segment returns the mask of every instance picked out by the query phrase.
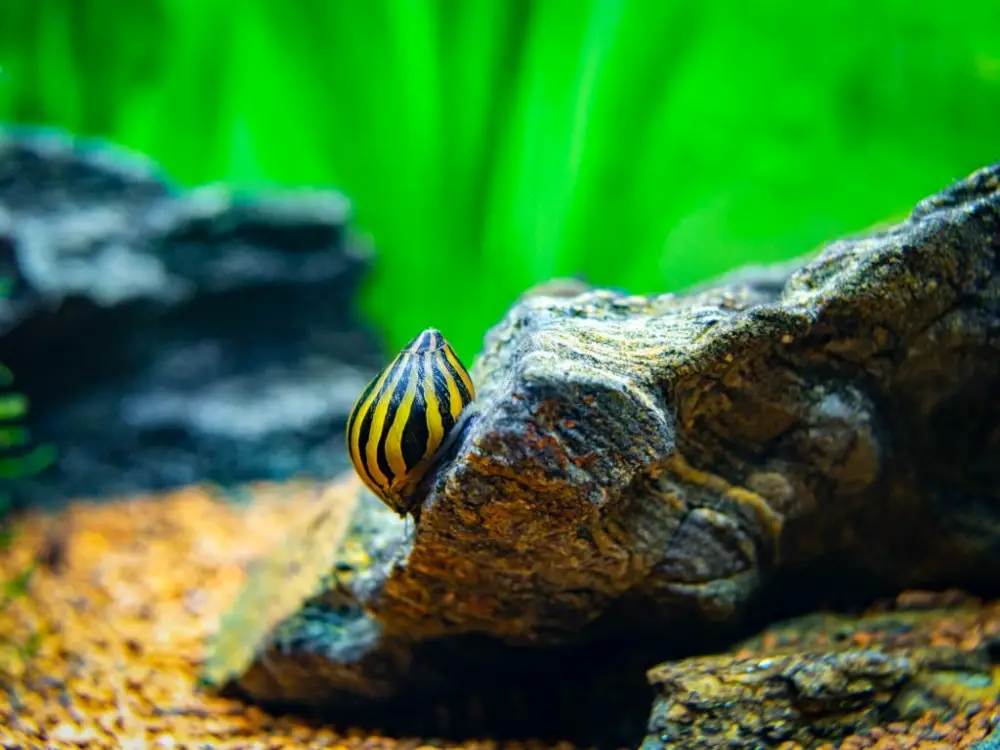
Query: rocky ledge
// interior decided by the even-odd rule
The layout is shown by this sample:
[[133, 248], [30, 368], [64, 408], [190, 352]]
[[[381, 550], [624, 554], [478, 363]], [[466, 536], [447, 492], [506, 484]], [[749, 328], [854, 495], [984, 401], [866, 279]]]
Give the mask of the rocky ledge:
[[[324, 525], [330, 564], [288, 567], [309, 578], [296, 605], [286, 601], [265, 636], [247, 630], [256, 657], [249, 666], [221, 648], [209, 662], [208, 677], [256, 701], [329, 711], [347, 707], [402, 705], [488, 693], [473, 713], [499, 706], [500, 685], [550, 714], [561, 700], [578, 716], [583, 704], [565, 692], [580, 685], [599, 692], [595, 721], [612, 715], [611, 694], [626, 695], [655, 662], [713, 650], [776, 612], [806, 612], [825, 603], [858, 604], [911, 587], [960, 587], [993, 595], [1000, 587], [1000, 251], [1000, 166], [996, 164], [919, 203], [906, 221], [882, 232], [836, 242], [794, 268], [747, 273], [688, 294], [634, 297], [594, 289], [574, 296], [527, 295], [489, 333], [471, 372], [479, 393], [464, 432], [426, 490], [418, 523], [403, 524], [361, 490], [335, 533]], [[755, 667], [761, 691], [796, 683], [795, 674], [818, 670], [838, 684], [866, 681], [872, 691], [892, 693], [917, 662], [861, 649], [834, 657], [811, 651]], [[243, 601], [264, 602], [288, 577], [259, 574]], [[672, 681], [667, 667], [653, 675], [661, 697], [695, 688]], [[725, 660], [707, 665], [698, 685], [743, 666]], [[617, 675], [621, 691], [597, 690], [603, 675]], [[830, 696], [852, 710], [850, 688]], [[231, 641], [239, 627], [230, 624], [220, 639]], [[817, 686], [817, 706], [830, 691]]]

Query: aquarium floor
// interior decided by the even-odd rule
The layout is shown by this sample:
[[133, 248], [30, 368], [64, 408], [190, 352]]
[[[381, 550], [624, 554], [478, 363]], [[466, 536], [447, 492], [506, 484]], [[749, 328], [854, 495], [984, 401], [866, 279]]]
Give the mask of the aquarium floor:
[[[12, 547], [0, 556], [0, 580], [11, 581], [31, 564], [38, 564], [24, 592], [0, 608], [0, 674], [8, 689], [0, 693], [0, 748], [323, 748], [417, 748], [426, 742], [418, 738], [390, 738], [355, 729], [327, 727], [294, 717], [273, 717], [257, 708], [203, 693], [195, 685], [205, 645], [242, 584], [247, 564], [278, 542], [290, 519], [313, 508], [318, 494], [307, 486], [255, 488], [253, 504], [236, 504], [199, 489], [101, 504], [77, 503], [56, 514], [26, 516], [18, 526]], [[995, 706], [956, 724], [891, 725], [868, 736], [847, 739], [838, 747], [921, 750], [963, 747], [984, 733]], [[436, 747], [497, 747], [499, 743], [482, 740], [458, 745], [434, 741]], [[507, 747], [542, 747], [541, 742], [506, 743]]]

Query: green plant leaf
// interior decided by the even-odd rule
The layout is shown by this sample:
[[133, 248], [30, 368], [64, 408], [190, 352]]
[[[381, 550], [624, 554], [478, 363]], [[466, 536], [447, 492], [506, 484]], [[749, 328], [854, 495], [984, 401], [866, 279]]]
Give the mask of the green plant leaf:
[[25, 415], [27, 411], [28, 405], [27, 399], [21, 394], [15, 393], [0, 395], [0, 422], [7, 422], [22, 419]]

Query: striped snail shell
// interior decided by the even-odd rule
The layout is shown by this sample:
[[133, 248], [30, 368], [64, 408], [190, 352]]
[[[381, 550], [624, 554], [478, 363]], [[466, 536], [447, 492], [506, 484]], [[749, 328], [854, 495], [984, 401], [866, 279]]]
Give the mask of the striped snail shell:
[[438, 455], [465, 408], [475, 398], [475, 388], [469, 375], [452, 348], [437, 329], [426, 329], [412, 340], [363, 390], [349, 417], [346, 430], [346, 440], [350, 457], [355, 470], [366, 486], [388, 506], [402, 517], [415, 510], [409, 498]]

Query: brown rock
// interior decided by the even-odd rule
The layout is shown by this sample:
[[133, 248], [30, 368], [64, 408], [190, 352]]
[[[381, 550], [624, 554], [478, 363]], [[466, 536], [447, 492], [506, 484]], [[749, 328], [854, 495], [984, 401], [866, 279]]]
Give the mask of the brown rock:
[[[985, 717], [984, 707], [998, 690], [988, 654], [982, 647], [966, 648], [941, 636], [950, 632], [968, 633], [1000, 610], [995, 605], [986, 611], [975, 605], [957, 609], [911, 611], [899, 609], [875, 610], [859, 618], [834, 615], [802, 617], [772, 628], [737, 645], [733, 653], [691, 658], [662, 664], [647, 672], [656, 695], [642, 750], [693, 750], [716, 747], [774, 749], [794, 742], [805, 748], [914, 748], [940, 737], [973, 737], [969, 716]], [[866, 647], [857, 648], [855, 635], [867, 633]], [[944, 722], [926, 721], [928, 715], [938, 715]]]
[[[703, 644], [699, 637], [737, 625], [760, 598], [801, 608], [836, 589], [858, 600], [908, 587], [990, 589], [1000, 577], [1000, 467], [995, 454], [1000, 425], [1000, 169], [997, 164], [920, 203], [905, 223], [870, 236], [836, 242], [777, 282], [773, 273], [683, 295], [637, 297], [596, 290], [573, 297], [528, 296], [491, 331], [472, 370], [479, 394], [452, 454], [429, 479], [418, 523], [405, 534], [379, 514], [377, 500], [365, 495], [345, 545], [363, 549], [367, 560], [275, 630], [251, 669], [236, 682], [254, 699], [330, 709], [370, 698], [405, 701], [447, 694], [462, 696], [503, 683], [542, 691], [528, 702], [543, 707], [554, 686], [591, 685], [602, 669], [622, 674]], [[853, 674], [839, 656], [828, 664], [831, 678]]]

